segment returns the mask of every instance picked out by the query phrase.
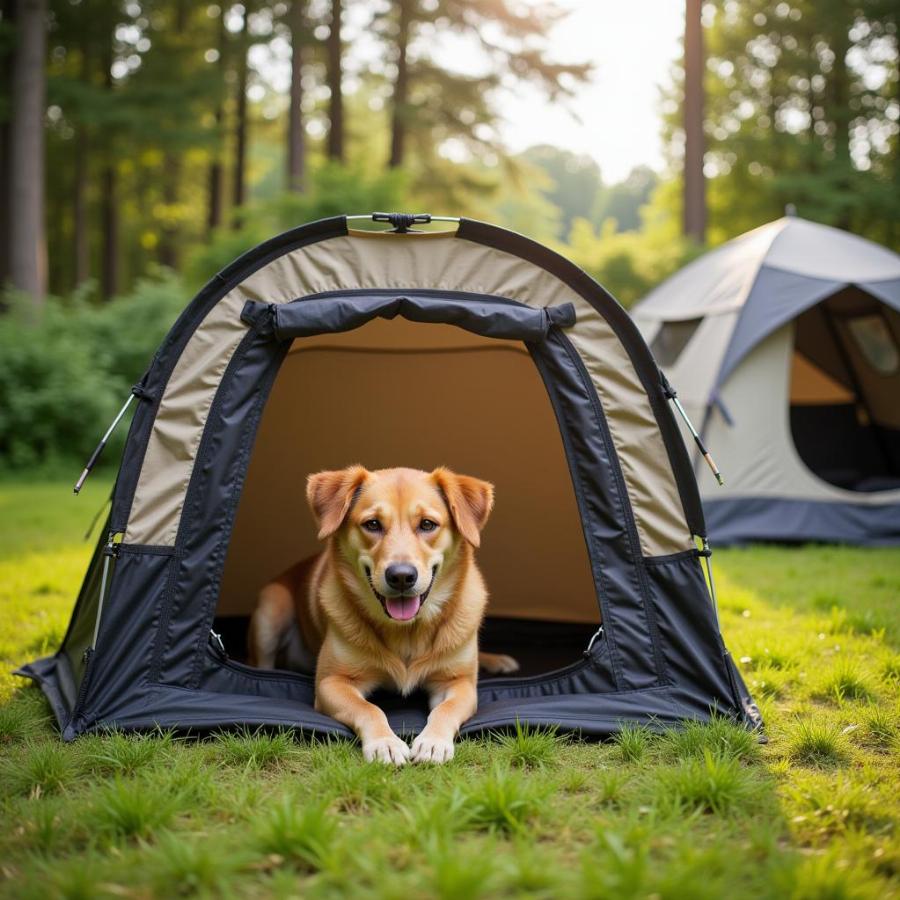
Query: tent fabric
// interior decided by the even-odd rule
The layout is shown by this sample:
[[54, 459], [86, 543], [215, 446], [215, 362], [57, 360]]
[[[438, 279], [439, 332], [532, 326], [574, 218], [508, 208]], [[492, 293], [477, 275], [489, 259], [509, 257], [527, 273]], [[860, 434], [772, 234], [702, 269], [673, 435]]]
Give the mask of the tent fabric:
[[[403, 463], [426, 471], [438, 462], [493, 482], [497, 499], [477, 560], [491, 591], [491, 616], [543, 621], [577, 621], [598, 628], [598, 608], [577, 505], [557, 423], [542, 379], [522, 342], [485, 338], [449, 325], [413, 323], [399, 317], [390, 321], [377, 318], [351, 332], [294, 339], [276, 378], [261, 418], [237, 512], [217, 605], [217, 617], [249, 616], [260, 583], [318, 550], [317, 530], [307, 508], [304, 479], [284, 477], [279, 473], [316, 471], [335, 467], [335, 461], [362, 461], [372, 469]], [[426, 427], [411, 437], [406, 419], [408, 409], [429, 410]], [[346, 448], [356, 446], [362, 429], [365, 449], [349, 459]], [[378, 391], [370, 390], [373, 373], [377, 373]], [[453, 390], [443, 389], [449, 375]]]
[[394, 291], [369, 294], [347, 293], [333, 297], [320, 297], [280, 306], [247, 302], [240, 317], [252, 325], [261, 316], [271, 314], [271, 325], [276, 339], [283, 340], [353, 330], [376, 317], [391, 319], [400, 316], [412, 322], [450, 324], [487, 337], [530, 342], [547, 339], [551, 326], [569, 327], [575, 323], [575, 309], [571, 303], [553, 307], [533, 309], [501, 300], [486, 300], [477, 295], [464, 296], [412, 294], [396, 298]]
[[717, 538], [717, 544], [743, 544], [754, 541], [770, 541], [784, 543], [837, 542], [870, 546], [893, 546], [900, 543], [900, 524], [895, 507], [882, 504], [751, 496], [708, 501], [706, 508], [708, 520]]
[[[723, 471], [726, 484], [720, 488], [705, 472], [699, 475], [704, 508], [715, 513], [714, 542], [778, 539], [788, 531], [779, 519], [783, 512], [799, 538], [873, 544], [895, 541], [900, 520], [900, 476], [896, 464], [900, 435], [900, 374], [876, 371], [853, 336], [853, 320], [874, 314], [884, 320], [882, 335], [900, 349], [900, 256], [858, 236], [789, 216], [745, 234], [702, 256], [651, 292], [632, 312], [645, 338], [653, 341], [669, 324], [704, 319], [665, 372]], [[840, 472], [825, 469], [830, 454], [808, 453], [824, 440], [841, 446], [847, 464]], [[813, 526], [815, 511], [830, 503], [830, 513]], [[695, 472], [701, 473], [701, 459], [694, 453]], [[843, 422], [841, 433], [827, 430]]]
[[[403, 326], [429, 329], [422, 340], [449, 368], [476, 351], [532, 361], [553, 414], [539, 422], [555, 427], [571, 480], [574, 516], [584, 545], [588, 590], [603, 628], [561, 668], [529, 677], [486, 679], [479, 683], [480, 711], [463, 728], [465, 734], [522, 723], [547, 724], [588, 735], [606, 736], [630, 720], [656, 728], [722, 713], [756, 729], [762, 720], [722, 642], [694, 537], [706, 534], [690, 463], [662, 389], [663, 379], [633, 324], [613, 299], [575, 267], [538, 245], [500, 229], [463, 221], [455, 235], [355, 237], [343, 218], [308, 225], [260, 246], [214, 278], [180, 317], [134, 391], [141, 400], [130, 429], [106, 529], [86, 576], [61, 650], [18, 671], [43, 686], [67, 740], [102, 728], [144, 729], [159, 726], [199, 731], [239, 725], [290, 726], [312, 734], [349, 734], [346, 728], [312, 708], [312, 680], [303, 674], [248, 668], [214, 639], [227, 559], [255, 552], [235, 528], [261, 423], [282, 371], [301, 372], [306, 353], [340, 344], [342, 328], [359, 325], [344, 361], [368, 359], [387, 334], [387, 351], [415, 350], [383, 315], [401, 314]], [[411, 734], [423, 727], [428, 712], [425, 697], [379, 696], [396, 731]], [[589, 624], [586, 604], [559, 592], [542, 600], [564, 622]], [[542, 607], [519, 608], [513, 591], [494, 608], [502, 616], [532, 618]], [[273, 486], [292, 484], [304, 474], [290, 465], [267, 472]], [[357, 454], [367, 428], [361, 422], [345, 452]], [[449, 344], [433, 328], [466, 325]]]
[[714, 385], [714, 390], [724, 383], [746, 354], [750, 350], [783, 324], [792, 320], [805, 310], [837, 292], [844, 284], [839, 281], [820, 279], [763, 266], [758, 271], [752, 288], [744, 304], [731, 338]]
[[865, 290], [873, 296], [894, 309], [900, 311], [900, 278], [881, 281], [869, 281], [865, 282]]
[[[154, 388], [161, 392], [129, 511], [117, 510], [114, 525], [127, 516], [127, 542], [173, 545], [179, 528], [182, 498], [189, 482], [202, 431], [219, 383], [247, 328], [239, 317], [247, 300], [281, 305], [301, 296], [376, 289], [460, 291], [507, 298], [536, 308], [572, 302], [580, 326], [572, 341], [587, 366], [608, 419], [612, 439], [621, 452], [625, 484], [635, 510], [643, 552], [649, 555], [677, 552], [691, 547], [691, 530], [696, 531], [699, 506], [672, 477], [672, 455], [680, 452], [677, 427], [668, 422], [661, 435], [657, 409], [665, 402], [658, 390], [649, 396], [645, 380], [656, 376], [638, 373], [623, 341], [596, 308], [556, 272], [545, 269], [524, 256], [486, 245], [477, 227], [463, 221], [457, 233], [438, 237], [409, 234], [406, 240], [362, 238], [345, 234], [303, 245], [267, 261], [265, 253], [253, 262], [253, 270], [222, 293], [187, 340], [166, 382]], [[642, 447], [639, 459], [623, 452], [629, 447]], [[685, 502], [694, 520], [686, 527]], [[633, 323], [619, 322], [619, 329], [634, 329]]]

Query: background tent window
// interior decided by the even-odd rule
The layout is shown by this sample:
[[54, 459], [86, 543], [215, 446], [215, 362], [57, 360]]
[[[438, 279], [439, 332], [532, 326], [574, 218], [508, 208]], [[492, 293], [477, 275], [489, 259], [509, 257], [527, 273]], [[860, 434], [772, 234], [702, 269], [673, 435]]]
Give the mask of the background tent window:
[[869, 364], [883, 375], [891, 375], [897, 372], [900, 361], [897, 345], [884, 318], [878, 314], [871, 314], [853, 318], [848, 321], [848, 328], [856, 345]]
[[651, 349], [657, 362], [664, 367], [673, 366], [703, 320], [703, 318], [690, 319], [663, 323], [652, 342]]

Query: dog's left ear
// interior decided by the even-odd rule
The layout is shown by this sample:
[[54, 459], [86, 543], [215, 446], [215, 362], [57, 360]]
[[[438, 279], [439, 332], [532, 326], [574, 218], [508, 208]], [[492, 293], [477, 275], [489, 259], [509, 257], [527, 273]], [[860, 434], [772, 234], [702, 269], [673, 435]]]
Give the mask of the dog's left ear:
[[486, 524], [494, 503], [494, 486], [488, 482], [469, 476], [457, 474], [445, 468], [437, 468], [432, 473], [432, 477], [444, 495], [457, 528], [461, 535], [474, 547], [480, 547], [480, 533]]
[[357, 490], [365, 481], [370, 473], [361, 465], [355, 465], [341, 470], [320, 472], [308, 476], [306, 493], [307, 499], [319, 526], [318, 539], [323, 539], [335, 533], [340, 527], [350, 508]]

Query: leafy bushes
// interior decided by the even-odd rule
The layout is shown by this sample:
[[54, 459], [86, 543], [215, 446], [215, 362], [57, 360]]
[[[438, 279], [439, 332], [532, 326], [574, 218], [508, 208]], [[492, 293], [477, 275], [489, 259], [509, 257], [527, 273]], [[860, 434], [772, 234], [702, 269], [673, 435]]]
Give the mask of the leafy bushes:
[[[37, 318], [21, 297], [8, 298], [9, 310], [0, 319], [0, 468], [13, 469], [73, 462], [77, 465], [85, 459], [125, 399], [132, 384], [142, 376], [155, 350], [186, 301], [185, 292], [176, 277], [163, 274], [152, 280], [139, 281], [132, 293], [102, 306], [92, 305], [81, 292], [68, 299], [51, 298]], [[124, 422], [107, 452], [107, 460], [115, 460], [127, 430]]]

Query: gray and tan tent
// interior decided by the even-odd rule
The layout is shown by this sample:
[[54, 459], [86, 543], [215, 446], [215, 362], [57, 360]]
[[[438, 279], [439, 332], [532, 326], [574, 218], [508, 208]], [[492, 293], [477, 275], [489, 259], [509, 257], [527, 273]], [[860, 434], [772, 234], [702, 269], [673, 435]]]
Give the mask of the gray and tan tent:
[[727, 485], [719, 487], [707, 476], [700, 481], [707, 520], [718, 544], [756, 540], [845, 542], [871, 545], [900, 543], [900, 256], [876, 244], [840, 230], [789, 216], [754, 230], [702, 256], [655, 289], [633, 311], [634, 319], [685, 407], [724, 471]]
[[[756, 727], [759, 716], [725, 648], [702, 564], [706, 529], [694, 475], [651, 354], [624, 310], [580, 269], [539, 244], [500, 228], [462, 219], [411, 230], [412, 216], [379, 214], [395, 228], [373, 232], [371, 217], [335, 218], [294, 229], [248, 252], [210, 281], [179, 318], [133, 391], [136, 406], [106, 523], [60, 651], [19, 670], [42, 685], [67, 739], [100, 728], [146, 729], [157, 725], [200, 732], [230, 726], [291, 726], [309, 733], [350, 734], [344, 726], [315, 711], [309, 674], [251, 668], [243, 663], [248, 617], [261, 584], [318, 548], [303, 489], [307, 472], [361, 462], [370, 467], [447, 465], [495, 482], [497, 501], [479, 556], [492, 595], [481, 645], [516, 654], [524, 664], [520, 677], [481, 680], [478, 713], [462, 730], [469, 734], [523, 722], [602, 736], [631, 721], [662, 727], [719, 713]], [[424, 698], [379, 697], [397, 733], [417, 733], [428, 715]]]

